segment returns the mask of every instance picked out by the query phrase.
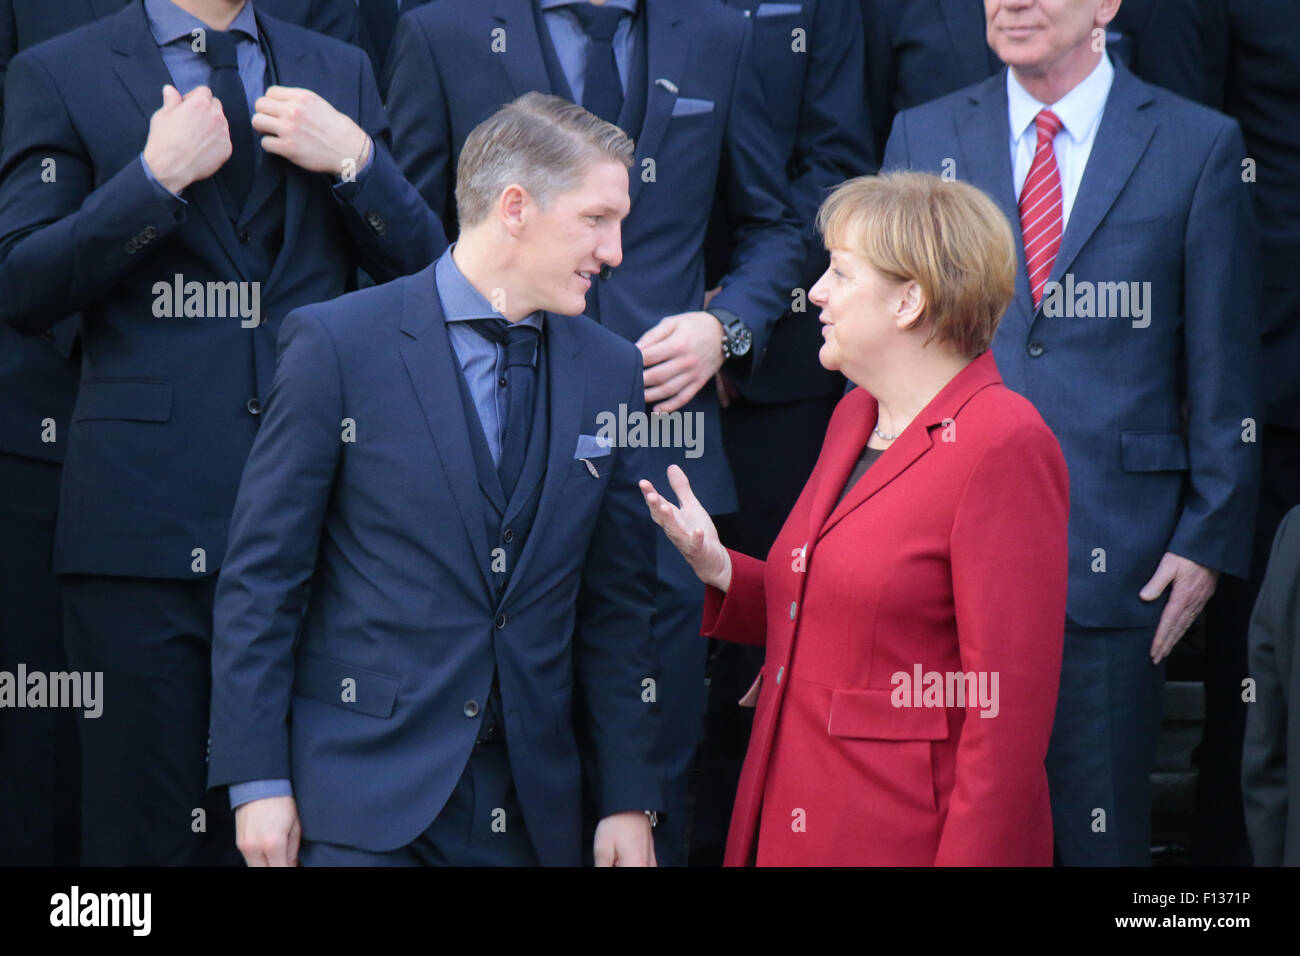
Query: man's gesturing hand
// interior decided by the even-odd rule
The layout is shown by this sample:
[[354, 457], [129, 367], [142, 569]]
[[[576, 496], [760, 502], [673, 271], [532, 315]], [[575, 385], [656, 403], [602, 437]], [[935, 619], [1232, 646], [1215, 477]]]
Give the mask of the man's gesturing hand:
[[241, 805], [235, 810], [236, 828], [236, 843], [248, 866], [297, 866], [301, 829], [294, 798], [290, 796], [257, 799]]
[[681, 504], [678, 508], [658, 494], [651, 482], [642, 478], [639, 484], [652, 518], [664, 531], [670, 541], [682, 554], [702, 582], [724, 592], [729, 588], [732, 572], [731, 560], [726, 548], [722, 546], [715, 526], [707, 512], [697, 500], [682, 469], [675, 464], [668, 467], [668, 479]]
[[666, 414], [679, 409], [692, 399], [701, 387], [710, 381], [722, 365], [723, 357], [721, 347], [726, 332], [717, 318], [709, 312], [698, 311], [666, 316], [636, 342], [642, 353], [644, 368], [645, 403], [653, 412]]
[[643, 866], [658, 866], [655, 857], [652, 830], [648, 817], [642, 811], [631, 811], [612, 814], [602, 819], [597, 825], [594, 841], [594, 862], [597, 867], [618, 866], [626, 867]]
[[191, 183], [210, 177], [231, 157], [232, 148], [227, 121], [219, 101], [206, 86], [196, 87], [183, 97], [175, 87], [169, 84], [163, 87], [163, 104], [151, 117], [148, 137], [143, 152], [145, 162], [156, 180], [171, 192], [178, 194]]
[[363, 167], [369, 154], [370, 140], [366, 133], [349, 117], [338, 111], [319, 95], [309, 89], [272, 86], [254, 104], [253, 129], [264, 135], [260, 143], [267, 152], [280, 156], [306, 170], [342, 176], [350, 171], [354, 174]]
[[1219, 572], [1167, 551], [1162, 557], [1154, 574], [1140, 592], [1141, 599], [1148, 602], [1156, 600], [1172, 582], [1172, 588], [1168, 602], [1161, 615], [1150, 652], [1153, 664], [1159, 664], [1169, 653], [1189, 628], [1215, 591]]

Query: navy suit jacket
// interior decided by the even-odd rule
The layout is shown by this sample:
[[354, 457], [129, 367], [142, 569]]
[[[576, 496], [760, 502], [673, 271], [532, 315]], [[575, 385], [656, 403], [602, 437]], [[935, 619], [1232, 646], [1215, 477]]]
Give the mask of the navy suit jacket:
[[1130, 318], [1047, 317], [1031, 303], [1013, 183], [1005, 73], [921, 107], [898, 114], [887, 147], [883, 166], [941, 173], [955, 160], [955, 175], [992, 195], [1012, 225], [1019, 257], [1016, 294], [997, 330], [993, 350], [1005, 384], [1032, 400], [1061, 443], [1071, 476], [1069, 616], [1076, 624], [1093, 627], [1139, 627], [1156, 622], [1164, 602], [1142, 603], [1137, 596], [1166, 550], [1227, 573], [1244, 575], [1248, 569], [1258, 487], [1258, 445], [1247, 418], [1259, 423], [1256, 234], [1241, 165], [1245, 153], [1238, 125], [1226, 117], [1139, 80], [1117, 62], [1111, 91], [1049, 281], [1150, 283], [1148, 327], [1135, 327]]
[[[646, 0], [648, 101], [630, 176], [631, 211], [622, 228], [623, 262], [611, 279], [596, 284], [602, 324], [633, 342], [665, 316], [702, 308], [705, 288], [703, 244], [715, 195], [720, 192], [736, 226], [734, 249], [723, 289], [712, 305], [736, 313], [753, 330], [755, 356], [766, 346], [772, 325], [790, 305], [804, 251], [802, 235], [790, 208], [783, 156], [777, 148], [755, 68], [752, 31], [741, 13], [716, 4], [677, 0]], [[388, 96], [398, 162], [435, 212], [449, 223], [454, 220], [454, 168], [468, 133], [502, 105], [529, 91], [551, 92], [531, 0], [436, 0], [401, 17], [391, 55]], [[736, 497], [721, 439], [716, 391], [707, 384], [681, 412], [703, 414], [705, 442], [701, 458], [685, 460], [681, 449], [654, 449], [649, 468], [659, 478], [672, 461], [686, 468], [698, 498], [715, 514], [735, 509]], [[504, 52], [493, 52], [494, 31], [507, 42]]]
[[[463, 772], [480, 723], [463, 710], [466, 700], [485, 701], [496, 662], [512, 771], [530, 835], [543, 865], [580, 864], [583, 767], [574, 729], [591, 742], [587, 769], [598, 815], [662, 807], [661, 781], [649, 759], [658, 719], [641, 695], [658, 662], [651, 639], [655, 536], [636, 483], [644, 475], [645, 449], [614, 447], [594, 461], [597, 477], [578, 456], [579, 434], [598, 435], [597, 414], [606, 409], [643, 409], [641, 356], [633, 346], [582, 317], [545, 316], [550, 399], [549, 442], [538, 512], [503, 597], [496, 599], [483, 507], [449, 336], [430, 267], [415, 275], [294, 312], [284, 322], [275, 384], [240, 487], [228, 556], [216, 594], [210, 785], [291, 777], [305, 838], [384, 852], [410, 843], [434, 820]], [[355, 441], [340, 441], [342, 420], [355, 423]], [[355, 680], [355, 701], [344, 701], [343, 681]], [[511, 506], [530, 495], [522, 480]]]
[[[56, 572], [187, 578], [215, 571], [220, 564], [237, 483], [273, 373], [275, 334], [289, 309], [344, 293], [358, 264], [381, 278], [407, 274], [428, 264], [446, 246], [440, 225], [399, 172], [387, 148], [388, 128], [368, 60], [358, 48], [258, 13], [281, 84], [311, 88], [366, 129], [375, 141], [374, 160], [348, 202], [331, 193], [331, 178], [284, 164], [284, 243], [261, 289], [261, 325], [245, 329], [238, 318], [155, 318], [156, 283], [250, 281], [240, 239], [225, 210], [214, 178], [196, 182], [184, 191], [185, 205], [150, 183], [138, 158], [168, 75], [138, 0], [121, 12], [24, 52], [12, 61], [7, 81], [8, 110], [0, 172], [0, 319], [21, 331], [38, 332], [64, 316], [82, 312], [83, 372], [69, 430], [55, 549]], [[54, 181], [41, 180], [47, 157], [55, 162]]]
[[[729, 5], [744, 8], [753, 25], [755, 58], [779, 152], [782, 157], [795, 213], [804, 230], [805, 249], [798, 286], [807, 293], [825, 271], [829, 258], [815, 227], [816, 214], [829, 191], [847, 179], [873, 172], [876, 166], [868, 114], [862, 94], [864, 79], [864, 40], [858, 0], [805, 0], [801, 3], [757, 3], [727, 0]], [[805, 300], [799, 312], [790, 305], [774, 329], [766, 351], [743, 390], [749, 400], [779, 402], [843, 393], [844, 378], [821, 367], [818, 357], [822, 339], [818, 308]], [[724, 203], [718, 200], [710, 227], [709, 266], [720, 276], [725, 274], [735, 230]]]
[[[25, 336], [0, 323], [0, 451], [53, 461], [63, 460], [64, 438], [80, 372], [73, 350], [80, 318], [74, 315], [36, 336]], [[121, 11], [127, 4], [122, 0], [4, 0], [0, 5], [0, 94], [11, 59], [23, 50], [95, 20]], [[354, 0], [257, 0], [256, 8], [278, 18], [353, 42], [357, 40], [357, 14]], [[52, 434], [42, 424], [49, 418], [56, 423]]]

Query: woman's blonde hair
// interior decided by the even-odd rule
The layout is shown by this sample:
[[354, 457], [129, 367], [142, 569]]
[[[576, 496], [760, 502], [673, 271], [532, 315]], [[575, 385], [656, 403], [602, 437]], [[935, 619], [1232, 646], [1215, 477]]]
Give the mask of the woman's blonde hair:
[[997, 326], [1014, 294], [1017, 259], [1013, 235], [1006, 217], [987, 195], [972, 185], [915, 172], [894, 172], [848, 180], [832, 191], [819, 210], [816, 224], [828, 249], [842, 248], [861, 256], [884, 276], [895, 281], [916, 281], [923, 292], [925, 305], [917, 327], [931, 330], [925, 344], [937, 339], [948, 343], [961, 355], [971, 359], [990, 348]]

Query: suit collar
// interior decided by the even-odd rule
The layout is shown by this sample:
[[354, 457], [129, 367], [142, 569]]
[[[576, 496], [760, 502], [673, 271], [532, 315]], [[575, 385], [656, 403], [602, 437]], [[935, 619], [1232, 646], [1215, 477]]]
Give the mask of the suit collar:
[[435, 286], [433, 264], [397, 282], [402, 294], [400, 329], [407, 339], [399, 344], [399, 350], [438, 456], [457, 511], [465, 530], [472, 563], [479, 571], [484, 586], [491, 594], [490, 547], [482, 514], [483, 507], [464, 408], [457, 384], [456, 360], [449, 340]]
[[959, 177], [984, 189], [996, 202], [1011, 225], [1016, 244], [1018, 263], [1014, 298], [1003, 320], [1017, 322], [1027, 327], [1032, 320], [1033, 306], [1025, 269], [1025, 259], [1010, 150], [1010, 133], [1006, 74], [1004, 70], [968, 89], [967, 94], [970, 108], [960, 120], [959, 139], [964, 144], [961, 159], [969, 167], [964, 171], [959, 167], [956, 171]]
[[878, 402], [863, 389], [855, 389], [844, 400], [848, 413], [845, 425], [828, 433], [824, 461], [817, 467], [822, 474], [810, 512], [809, 538], [821, 538], [847, 515], [900, 475], [935, 444], [932, 428], [955, 428], [955, 419], [961, 408], [980, 390], [1002, 382], [991, 350], [987, 350], [962, 369], [925, 407], [837, 505], [837, 499], [867, 443], [876, 420]]
[[1155, 131], [1155, 119], [1145, 108], [1156, 98], [1154, 90], [1139, 80], [1120, 63], [1115, 63], [1114, 76], [1101, 120], [1049, 280], [1059, 282], [1109, 211], [1132, 175]]

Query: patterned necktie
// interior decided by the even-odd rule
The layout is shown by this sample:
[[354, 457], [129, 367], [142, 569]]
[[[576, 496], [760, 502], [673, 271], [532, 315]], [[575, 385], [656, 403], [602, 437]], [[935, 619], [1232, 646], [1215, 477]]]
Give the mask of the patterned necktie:
[[247, 101], [247, 95], [238, 71], [237, 38], [233, 32], [206, 30], [203, 55], [211, 68], [210, 86], [214, 95], [221, 103], [228, 125], [232, 148], [232, 155], [217, 173], [218, 177], [225, 186], [233, 203], [233, 217], [237, 217], [249, 193], [253, 177], [254, 156], [253, 133]]
[[583, 89], [582, 106], [600, 118], [616, 124], [623, 105], [624, 97], [613, 46], [615, 32], [626, 11], [610, 7], [596, 6], [590, 3], [574, 3], [566, 7], [575, 14], [589, 39]]
[[498, 474], [507, 502], [512, 496], [522, 469], [532, 426], [536, 387], [536, 372], [535, 361], [540, 338], [538, 329], [497, 318], [472, 320], [471, 326], [483, 337], [504, 347], [506, 362], [505, 374], [502, 380], [507, 391], [507, 412], [498, 464]]
[[1037, 141], [1036, 152], [1019, 200], [1019, 211], [1025, 250], [1027, 275], [1035, 309], [1040, 305], [1044, 287], [1050, 274], [1062, 241], [1063, 199], [1061, 181], [1053, 146], [1054, 139], [1063, 127], [1062, 121], [1050, 110], [1044, 108], [1036, 115]]

